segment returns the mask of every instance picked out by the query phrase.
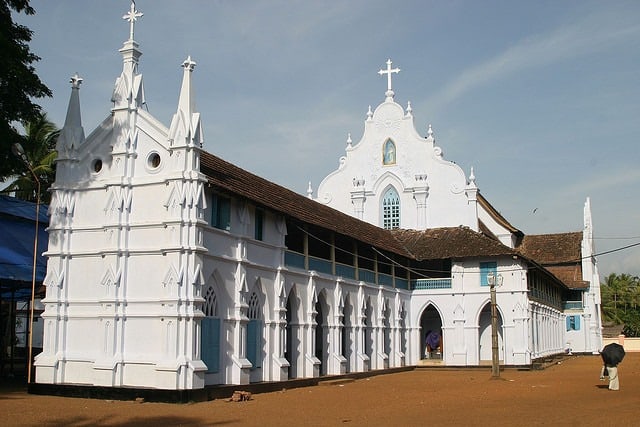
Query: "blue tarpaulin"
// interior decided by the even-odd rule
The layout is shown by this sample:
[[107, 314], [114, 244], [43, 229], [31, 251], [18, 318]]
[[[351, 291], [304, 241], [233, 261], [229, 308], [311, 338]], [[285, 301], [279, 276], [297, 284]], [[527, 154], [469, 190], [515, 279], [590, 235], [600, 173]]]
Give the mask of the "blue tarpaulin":
[[[0, 283], [1, 299], [12, 299], [12, 292], [15, 299], [25, 299], [30, 297], [32, 280], [36, 211], [36, 204], [11, 197], [0, 195]], [[46, 272], [46, 258], [41, 254], [47, 250], [48, 240], [46, 229], [48, 225], [47, 206], [42, 204], [40, 208], [38, 230], [39, 228], [36, 267], [36, 283], [40, 284], [44, 279]]]

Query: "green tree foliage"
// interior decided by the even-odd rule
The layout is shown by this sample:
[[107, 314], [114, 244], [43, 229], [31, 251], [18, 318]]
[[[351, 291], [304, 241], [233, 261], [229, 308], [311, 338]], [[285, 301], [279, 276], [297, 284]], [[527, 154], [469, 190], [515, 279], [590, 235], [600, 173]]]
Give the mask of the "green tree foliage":
[[55, 146], [60, 130], [48, 119], [45, 113], [39, 115], [34, 119], [24, 123], [25, 134], [21, 136], [21, 142], [31, 169], [30, 172], [26, 165], [22, 164], [22, 172], [18, 177], [6, 190], [14, 192], [18, 198], [35, 202], [37, 199], [36, 195], [38, 186], [34, 178], [34, 174], [40, 182], [40, 201], [46, 204], [50, 203], [50, 194], [47, 189], [52, 185], [55, 178], [55, 161], [57, 157]]
[[51, 92], [36, 74], [33, 64], [41, 59], [31, 52], [28, 44], [32, 37], [32, 31], [25, 26], [14, 23], [12, 17], [12, 12], [30, 15], [36, 13], [27, 0], [0, 0], [0, 175], [0, 179], [20, 174], [24, 169], [22, 162], [11, 153], [11, 146], [17, 142], [23, 143], [23, 139], [15, 126], [19, 123], [24, 123], [36, 120], [42, 109], [32, 101], [35, 98], [51, 97]]
[[640, 336], [640, 278], [626, 274], [621, 274], [611, 273], [605, 279], [601, 286], [602, 313], [605, 320], [612, 321], [617, 324], [624, 324], [623, 333], [628, 336]]

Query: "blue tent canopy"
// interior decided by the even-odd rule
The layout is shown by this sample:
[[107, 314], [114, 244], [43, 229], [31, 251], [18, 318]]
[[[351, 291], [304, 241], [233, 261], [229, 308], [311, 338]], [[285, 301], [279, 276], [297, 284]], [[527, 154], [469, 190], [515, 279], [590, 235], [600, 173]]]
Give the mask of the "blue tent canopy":
[[[11, 197], [0, 195], [0, 290], [2, 299], [8, 299], [12, 297], [16, 299], [28, 299], [31, 294], [31, 287], [33, 267], [33, 255], [35, 231], [36, 209], [36, 204]], [[48, 225], [47, 206], [41, 204], [38, 222], [38, 242], [36, 266], [36, 283], [42, 283], [46, 274], [46, 259], [42, 254], [48, 247], [48, 234], [46, 230]]]

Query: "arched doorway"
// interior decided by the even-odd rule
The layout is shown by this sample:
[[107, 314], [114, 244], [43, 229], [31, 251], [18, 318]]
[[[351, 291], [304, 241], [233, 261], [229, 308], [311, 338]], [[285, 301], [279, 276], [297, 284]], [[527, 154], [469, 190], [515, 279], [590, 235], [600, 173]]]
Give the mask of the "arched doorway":
[[[206, 374], [217, 374], [220, 369], [220, 320], [218, 316], [218, 307], [216, 294], [213, 286], [208, 286], [205, 292], [204, 299], [205, 301], [202, 310], [205, 316], [201, 321], [201, 358], [207, 367]], [[208, 384], [212, 382], [208, 375], [205, 382]]]
[[246, 357], [252, 364], [250, 377], [252, 382], [262, 381], [262, 364], [265, 356], [264, 345], [264, 322], [262, 316], [262, 306], [257, 289], [251, 293], [248, 303], [248, 311], [247, 313], [249, 320], [247, 324], [246, 345]]
[[[479, 344], [479, 357], [480, 363], [492, 361], [491, 314], [491, 304], [487, 303], [480, 313], [478, 322]], [[504, 360], [503, 328], [502, 318], [498, 310], [497, 328], [498, 336], [499, 359], [502, 363]]]
[[429, 304], [422, 313], [420, 320], [421, 333], [420, 334], [420, 359], [429, 359], [442, 360], [444, 345], [442, 331], [442, 320], [438, 311], [433, 305]]

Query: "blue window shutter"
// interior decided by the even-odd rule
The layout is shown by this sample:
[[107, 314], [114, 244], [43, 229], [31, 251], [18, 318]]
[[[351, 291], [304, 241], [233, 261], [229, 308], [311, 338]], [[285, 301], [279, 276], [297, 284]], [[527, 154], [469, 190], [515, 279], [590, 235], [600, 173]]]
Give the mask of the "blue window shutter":
[[219, 216], [220, 222], [220, 228], [224, 230], [230, 230], [231, 208], [231, 203], [230, 199], [226, 198], [221, 198], [219, 206], [220, 208]]
[[257, 368], [261, 367], [261, 361], [259, 355], [262, 346], [261, 343], [262, 329], [260, 320], [256, 319], [249, 320], [247, 327], [247, 347], [246, 356], [248, 360], [253, 364], [253, 368]]
[[480, 262], [480, 286], [489, 286], [488, 279], [487, 279], [489, 272], [493, 272], [495, 277], [497, 274], [497, 262]]
[[216, 227], [218, 227], [218, 203], [219, 197], [215, 194], [212, 195], [211, 217], [211, 226]]
[[255, 212], [255, 228], [254, 239], [262, 241], [263, 239], [263, 229], [264, 217], [264, 213], [265, 212], [260, 209], [256, 209]]
[[219, 371], [220, 345], [220, 319], [211, 317], [207, 317], [201, 320], [201, 358], [207, 367], [207, 372], [214, 373]]
[[566, 319], [566, 330], [569, 331], [571, 330], [571, 316], [567, 316]]
[[574, 316], [575, 321], [574, 328], [576, 330], [580, 330], [580, 316], [576, 315], [577, 316]]
[[212, 207], [211, 224], [213, 227], [225, 230], [230, 230], [231, 208], [231, 201], [229, 198], [214, 194], [212, 198]]

